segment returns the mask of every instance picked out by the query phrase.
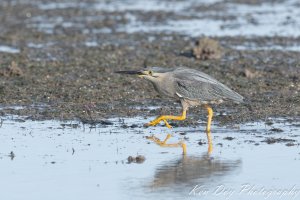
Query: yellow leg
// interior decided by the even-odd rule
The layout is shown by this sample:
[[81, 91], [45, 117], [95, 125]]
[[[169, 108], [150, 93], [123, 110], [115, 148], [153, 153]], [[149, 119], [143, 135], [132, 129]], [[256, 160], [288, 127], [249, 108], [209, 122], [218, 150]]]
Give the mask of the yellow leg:
[[204, 107], [206, 107], [208, 114], [208, 119], [207, 124], [206, 131], [208, 142], [208, 152], [209, 154], [212, 153], [213, 149], [212, 143], [211, 132], [211, 123], [213, 115], [213, 111], [211, 107], [207, 105]]
[[158, 138], [154, 136], [149, 136], [151, 137], [147, 136], [146, 138], [153, 141], [154, 142], [158, 145], [162, 147], [182, 147], [184, 156], [186, 153], [186, 144], [182, 142], [170, 144], [166, 144], [167, 141], [171, 136], [169, 133], [166, 138], [162, 141]]
[[185, 120], [186, 118], [186, 110], [183, 110], [182, 115], [180, 116], [164, 115], [158, 117], [150, 122], [144, 125], [149, 126], [153, 126], [157, 125], [157, 124], [161, 122], [159, 121], [164, 121], [166, 126], [169, 128], [172, 128], [166, 120]]

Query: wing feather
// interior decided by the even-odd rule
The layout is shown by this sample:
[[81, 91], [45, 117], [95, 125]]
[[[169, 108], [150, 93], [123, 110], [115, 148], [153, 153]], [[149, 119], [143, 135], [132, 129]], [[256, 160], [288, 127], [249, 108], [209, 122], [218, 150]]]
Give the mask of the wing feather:
[[243, 97], [215, 79], [204, 73], [196, 70], [184, 68], [179, 68], [174, 71], [174, 77], [176, 84], [176, 92], [184, 98], [195, 99], [203, 101], [213, 101], [223, 99], [229, 99], [238, 102], [243, 102]]

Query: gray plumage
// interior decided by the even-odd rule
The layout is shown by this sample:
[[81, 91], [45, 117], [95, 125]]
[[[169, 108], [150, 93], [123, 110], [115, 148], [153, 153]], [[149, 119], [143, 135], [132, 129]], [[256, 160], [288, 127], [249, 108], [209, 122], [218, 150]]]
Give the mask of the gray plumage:
[[199, 99], [202, 101], [211, 101], [223, 99], [225, 100], [227, 99], [232, 100], [239, 103], [243, 102], [243, 97], [226, 86], [208, 75], [202, 72], [195, 70], [190, 69], [186, 71], [186, 68], [179, 68], [174, 71], [174, 77], [177, 83], [177, 89], [179, 94], [186, 98], [193, 99]]
[[[226, 86], [210, 76], [200, 71], [183, 67], [179, 67], [168, 71], [164, 70], [163, 74], [160, 79], [149, 79], [153, 84], [158, 93], [162, 94], [169, 97], [178, 98], [182, 98], [190, 100], [198, 101], [203, 102], [212, 102], [224, 100], [231, 100], [235, 102], [239, 103], [243, 102], [243, 97]], [[161, 70], [157, 70], [160, 68], [153, 68], [153, 71], [156, 71], [161, 74]]]

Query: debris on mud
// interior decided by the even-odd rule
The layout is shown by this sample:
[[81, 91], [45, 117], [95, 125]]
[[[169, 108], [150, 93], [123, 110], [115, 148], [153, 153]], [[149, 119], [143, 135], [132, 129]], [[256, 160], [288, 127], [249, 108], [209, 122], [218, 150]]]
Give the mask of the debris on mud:
[[193, 49], [193, 55], [198, 59], [202, 60], [219, 59], [222, 57], [221, 46], [220, 46], [218, 41], [208, 38], [201, 38], [203, 39], [199, 39], [196, 43], [196, 45]]
[[267, 120], [265, 123], [265, 124], [270, 126], [274, 124], [275, 123], [270, 120]]
[[15, 157], [15, 154], [12, 150], [8, 156], [8, 158], [9, 156], [12, 161]]
[[217, 143], [216, 146], [224, 147], [223, 146], [223, 144], [221, 143]]
[[269, 137], [271, 138], [267, 138], [261, 142], [266, 142], [267, 144], [282, 143], [289, 143], [296, 142], [296, 140], [291, 139], [277, 138]]
[[127, 158], [128, 164], [132, 163], [136, 163], [140, 164], [144, 162], [146, 160], [145, 156], [141, 155], [139, 155], [135, 157], [134, 156], [130, 156]]
[[123, 124], [122, 123], [121, 128], [125, 129], [130, 128], [134, 128], [132, 129], [139, 127], [138, 124], [134, 124], [130, 125], [130, 126], [126, 124]]
[[80, 125], [76, 123], [75, 124], [69, 123], [71, 124], [64, 123], [59, 124], [64, 128], [68, 127], [69, 128], [79, 128], [80, 126]]
[[250, 144], [253, 143], [257, 143], [253, 140], [244, 140], [244, 143], [248, 143]]
[[81, 122], [84, 124], [95, 125], [100, 124], [106, 126], [113, 125], [114, 123], [108, 120], [104, 120], [90, 119], [81, 119]]
[[98, 122], [102, 125], [113, 125], [114, 123], [108, 120], [101, 120]]
[[201, 140], [197, 143], [201, 146], [206, 144], [206, 141], [202, 140]]
[[23, 75], [23, 72], [21, 68], [19, 67], [18, 66], [16, 62], [14, 61], [12, 61], [10, 65], [8, 67], [1, 69], [0, 70], [0, 76], [8, 77], [21, 76]]
[[138, 128], [139, 127], [138, 124], [133, 124], [129, 127], [132, 128]]
[[290, 142], [285, 145], [289, 147], [292, 146], [296, 146], [297, 144]]
[[270, 131], [275, 132], [283, 132], [283, 130], [279, 128], [273, 128], [271, 129], [270, 130]]
[[256, 78], [262, 75], [261, 74], [261, 73], [257, 71], [252, 70], [252, 69], [247, 68], [243, 70], [245, 71], [243, 72], [245, 77], [249, 78], [250, 79]]
[[233, 137], [232, 137], [229, 136], [222, 139], [226, 140], [230, 140], [229, 141], [236, 139]]

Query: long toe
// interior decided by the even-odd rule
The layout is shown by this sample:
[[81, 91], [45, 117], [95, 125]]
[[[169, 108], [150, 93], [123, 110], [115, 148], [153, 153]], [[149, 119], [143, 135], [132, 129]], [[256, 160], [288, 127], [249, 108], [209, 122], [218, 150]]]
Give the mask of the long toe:
[[155, 126], [156, 124], [152, 122], [151, 122], [144, 124], [144, 127]]
[[169, 129], [173, 128], [165, 119], [163, 120], [165, 124]]

